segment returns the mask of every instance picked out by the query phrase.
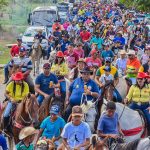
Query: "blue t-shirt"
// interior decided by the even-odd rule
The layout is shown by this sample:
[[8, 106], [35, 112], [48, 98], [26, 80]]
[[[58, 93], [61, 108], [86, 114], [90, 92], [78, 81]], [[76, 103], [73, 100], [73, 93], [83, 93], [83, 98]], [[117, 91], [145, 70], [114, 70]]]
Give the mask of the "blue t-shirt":
[[[71, 93], [70, 100], [70, 104], [73, 105], [80, 105], [81, 101], [82, 94], [84, 93], [84, 82], [82, 78], [81, 77], [76, 79], [75, 79], [71, 85], [70, 86], [69, 90]], [[90, 79], [86, 84], [88, 89], [92, 92], [97, 92], [98, 94], [99, 90], [98, 87], [94, 80], [92, 80]], [[87, 95], [87, 100], [91, 100], [94, 98], [90, 95]]]
[[35, 84], [40, 85], [40, 90], [47, 94], [49, 94], [49, 95], [53, 93], [54, 92], [54, 88], [50, 88], [49, 85], [51, 80], [54, 84], [57, 84], [58, 82], [57, 76], [51, 73], [50, 74], [49, 76], [45, 76], [43, 73], [41, 74], [36, 78], [35, 83]]
[[6, 139], [4, 138], [5, 137], [0, 134], [0, 148], [2, 148], [4, 150], [8, 150], [7, 145]]
[[114, 53], [110, 50], [106, 51], [107, 50], [103, 50], [101, 54], [101, 57], [105, 59], [105, 58], [109, 57], [113, 58], [114, 57]]
[[74, 123], [70, 122], [66, 124], [63, 130], [61, 135], [63, 139], [64, 138], [68, 140], [67, 141], [70, 147], [73, 148], [76, 146], [84, 143], [86, 139], [90, 138], [92, 135], [91, 136], [91, 131], [89, 125], [87, 123], [83, 122], [81, 122], [81, 124], [77, 126], [76, 126], [72, 124]]
[[125, 45], [125, 38], [123, 37], [115, 37], [113, 41], [114, 42], [120, 41], [121, 45]]
[[42, 136], [43, 137], [45, 137], [51, 139], [54, 137], [59, 137], [60, 135], [60, 129], [63, 129], [65, 125], [65, 122], [63, 118], [59, 117], [57, 119], [55, 122], [53, 122], [50, 120], [50, 116], [48, 116], [48, 117], [44, 119], [40, 126], [41, 129], [44, 129]]
[[61, 51], [63, 52], [68, 49], [67, 48], [67, 47], [70, 43], [70, 41], [66, 41], [62, 40], [60, 42], [61, 47]]
[[115, 112], [113, 117], [109, 117], [105, 114], [107, 113], [102, 114], [102, 115], [99, 120], [98, 122], [98, 126], [97, 129], [101, 131], [105, 134], [118, 134], [118, 122], [119, 124], [118, 114]]

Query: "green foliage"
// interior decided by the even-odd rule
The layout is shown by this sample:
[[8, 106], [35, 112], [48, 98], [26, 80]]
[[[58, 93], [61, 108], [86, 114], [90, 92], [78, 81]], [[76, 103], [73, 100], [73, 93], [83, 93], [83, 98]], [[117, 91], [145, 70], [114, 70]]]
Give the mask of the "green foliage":
[[3, 10], [4, 7], [8, 5], [8, 1], [6, 0], [0, 0], [0, 10]]
[[130, 8], [133, 7], [136, 9], [148, 12], [150, 12], [150, 0], [119, 0], [119, 2], [125, 5], [125, 6]]

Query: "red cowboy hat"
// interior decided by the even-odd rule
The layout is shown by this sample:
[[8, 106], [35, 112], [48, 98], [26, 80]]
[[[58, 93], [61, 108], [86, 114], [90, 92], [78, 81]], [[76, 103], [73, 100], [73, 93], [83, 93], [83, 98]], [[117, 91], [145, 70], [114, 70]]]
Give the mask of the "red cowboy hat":
[[62, 51], [58, 51], [56, 55], [58, 57], [64, 57], [64, 55]]
[[150, 78], [150, 74], [149, 76], [146, 72], [145, 74], [146, 78]]
[[12, 79], [15, 81], [23, 80], [24, 78], [23, 73], [21, 72], [17, 72], [16, 74], [12, 75]]
[[147, 77], [145, 73], [143, 72], [139, 72], [137, 76], [137, 78], [146, 78]]

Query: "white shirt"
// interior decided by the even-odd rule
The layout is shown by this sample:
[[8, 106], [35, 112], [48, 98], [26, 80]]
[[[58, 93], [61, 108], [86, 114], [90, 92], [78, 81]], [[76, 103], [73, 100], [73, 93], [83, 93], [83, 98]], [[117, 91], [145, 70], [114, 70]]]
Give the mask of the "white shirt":
[[104, 86], [106, 83], [106, 81], [114, 80], [114, 79], [113, 75], [109, 74], [107, 77], [104, 73], [100, 78], [99, 80]]

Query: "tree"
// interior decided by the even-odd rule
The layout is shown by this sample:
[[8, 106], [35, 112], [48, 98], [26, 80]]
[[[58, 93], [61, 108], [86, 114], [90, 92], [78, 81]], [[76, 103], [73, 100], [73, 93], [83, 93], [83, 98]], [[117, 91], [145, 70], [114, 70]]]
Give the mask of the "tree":
[[6, 6], [8, 5], [8, 1], [6, 0], [0, 0], [0, 11]]

